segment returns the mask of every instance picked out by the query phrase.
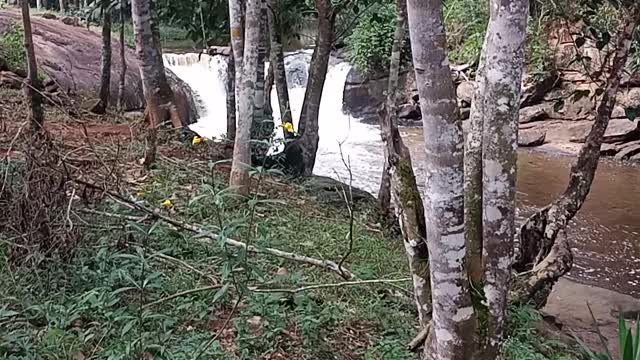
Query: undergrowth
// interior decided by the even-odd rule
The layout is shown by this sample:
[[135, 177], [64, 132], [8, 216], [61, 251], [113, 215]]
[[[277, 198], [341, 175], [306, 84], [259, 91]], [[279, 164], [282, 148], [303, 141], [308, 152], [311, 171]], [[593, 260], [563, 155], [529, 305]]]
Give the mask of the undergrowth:
[[11, 30], [3, 34], [0, 34], [0, 57], [6, 61], [8, 68], [14, 70], [14, 71], [19, 70], [25, 71], [26, 57], [24, 49], [24, 32], [22, 27], [16, 26]]

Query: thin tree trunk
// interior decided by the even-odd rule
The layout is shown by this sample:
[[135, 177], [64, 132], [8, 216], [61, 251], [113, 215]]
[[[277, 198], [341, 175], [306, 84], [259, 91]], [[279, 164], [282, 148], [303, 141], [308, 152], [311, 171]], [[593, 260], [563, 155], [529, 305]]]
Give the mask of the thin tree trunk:
[[321, 100], [335, 34], [335, 14], [330, 0], [315, 0], [316, 9], [318, 13], [318, 33], [316, 42], [309, 69], [309, 76], [299, 122], [299, 132], [301, 135], [298, 141], [302, 153], [303, 163], [303, 176], [310, 176], [314, 168], [319, 139], [319, 113]]
[[236, 82], [238, 94], [237, 100], [238, 104], [238, 124], [236, 134], [230, 180], [230, 186], [236, 189], [239, 194], [248, 194], [250, 181], [249, 172], [249, 168], [251, 164], [250, 143], [254, 106], [255, 90], [255, 80], [257, 76], [258, 58], [258, 47], [260, 39], [260, 0], [247, 0], [246, 15], [246, 45], [242, 65], [242, 80], [240, 83]]
[[157, 25], [153, 19], [152, 4], [150, 0], [132, 0], [131, 4], [137, 56], [140, 62], [141, 74], [146, 105], [145, 116], [148, 128], [144, 162], [145, 166], [149, 167], [155, 161], [156, 137], [157, 127], [169, 118], [174, 124], [182, 124], [183, 122], [175, 107], [175, 100], [173, 92], [169, 86], [166, 78], [157, 32]]
[[603, 138], [616, 102], [616, 97], [630, 49], [634, 30], [640, 23], [640, 6], [635, 5], [632, 13], [625, 18], [619, 33], [614, 57], [611, 69], [602, 98], [596, 112], [596, 116], [590, 132], [580, 152], [576, 163], [572, 166], [568, 185], [562, 196], [529, 218], [521, 228], [519, 253], [514, 267], [517, 272], [523, 274], [517, 276], [515, 285], [512, 289], [511, 297], [515, 303], [533, 303], [538, 307], [544, 306], [554, 284], [562, 276], [572, 269], [573, 259], [572, 251], [564, 230], [570, 221], [580, 209], [589, 193], [598, 165]]
[[236, 81], [235, 60], [234, 62], [233, 49], [232, 54], [228, 57], [227, 64], [227, 80], [226, 84], [227, 96], [226, 106], [227, 110], [227, 140], [234, 140], [236, 132], [236, 87], [235, 85]]
[[485, 52], [488, 60], [484, 65], [485, 74], [481, 88], [485, 96], [481, 105], [484, 119], [482, 148], [483, 166], [483, 190], [482, 194], [483, 210], [483, 219], [484, 291], [490, 313], [486, 358], [494, 359], [499, 353], [499, 347], [504, 339], [506, 326], [507, 293], [509, 289], [515, 232], [515, 208], [518, 122], [520, 98], [529, 5], [527, 0], [491, 0], [492, 18], [489, 24]]
[[389, 155], [385, 146], [384, 152], [384, 156], [385, 160], [383, 165], [383, 169], [381, 179], [377, 197], [380, 216], [383, 222], [389, 224], [393, 222], [393, 218], [391, 206], [391, 187], [390, 170], [388, 161]]
[[67, 12], [66, 11], [65, 0], [59, 0], [59, 9], [61, 13]]
[[426, 231], [429, 248], [433, 299], [432, 326], [432, 341], [425, 348], [425, 357], [453, 360], [470, 358], [473, 351], [473, 339], [475, 330], [475, 318], [469, 290], [468, 279], [464, 266], [465, 248], [464, 228], [463, 151], [464, 142], [454, 89], [447, 58], [442, 0], [407, 0], [408, 15], [413, 61], [423, 117], [423, 129], [425, 138], [426, 166], [425, 209]]
[[22, 0], [21, 5], [24, 34], [24, 44], [27, 60], [27, 76], [23, 88], [26, 97], [30, 104], [29, 120], [33, 135], [44, 131], [44, 120], [43, 111], [41, 103], [41, 96], [39, 92], [40, 87], [40, 83], [38, 79], [37, 63], [34, 48], [32, 37], [32, 28], [30, 18], [30, 9], [28, 0]]
[[[269, 66], [267, 68], [267, 72], [264, 87], [264, 98], [265, 96], [264, 113], [265, 119], [273, 121], [273, 110], [271, 104], [271, 95], [275, 81], [274, 66], [272, 62], [269, 62]], [[270, 132], [273, 132], [273, 123], [271, 123], [269, 127]]]
[[265, 65], [268, 55], [267, 43], [268, 41], [268, 28], [267, 9], [265, 0], [260, 0], [260, 33], [258, 45], [258, 51], [257, 74], [255, 86], [255, 90], [254, 111], [252, 123], [251, 136], [251, 140], [259, 140], [252, 144], [252, 154], [258, 158], [263, 158], [267, 154], [269, 147], [262, 141], [269, 139], [272, 132], [272, 126], [265, 122], [266, 119], [265, 114]]
[[119, 81], [117, 107], [120, 112], [125, 110], [124, 98], [126, 82], [126, 78], [127, 66], [125, 52], [126, 47], [125, 40], [125, 20], [126, 4], [126, 0], [121, 0], [120, 7], [121, 5], [120, 22], [120, 34], [119, 32], [120, 51], [121, 71]]
[[397, 107], [399, 75], [401, 54], [405, 37], [406, 17], [406, 0], [397, 0], [397, 22], [390, 61], [389, 80], [386, 101], [380, 117], [381, 132], [387, 158], [385, 160], [388, 170], [390, 201], [392, 201], [400, 226], [413, 278], [415, 299], [419, 316], [420, 325], [424, 328], [431, 319], [431, 291], [428, 250], [426, 240], [426, 230], [423, 205], [417, 185], [412, 165], [410, 151], [403, 141], [397, 126]]
[[[282, 30], [277, 20], [276, 22], [277, 17], [271, 4], [271, 0], [268, 1], [268, 10], [269, 30], [271, 41], [270, 61], [274, 68], [274, 78], [281, 117], [281, 124], [289, 123], [293, 125], [292, 115], [291, 111], [286, 73], [284, 62], [284, 57], [282, 41]], [[288, 132], [283, 126], [284, 138], [289, 139], [293, 137], [293, 133]]]
[[36, 7], [39, 11], [42, 7], [42, 0], [36, 0]]
[[92, 107], [91, 112], [98, 114], [104, 114], [109, 104], [111, 76], [111, 62], [112, 56], [111, 35], [112, 19], [111, 21], [110, 3], [106, 0], [102, 0], [101, 8], [102, 16], [102, 54], [101, 75], [101, 79], [98, 102]]
[[[230, 30], [231, 45], [233, 57], [235, 74], [234, 79], [235, 83], [236, 117], [238, 116], [240, 99], [239, 94], [241, 88], [242, 78], [243, 69], [242, 71], [244, 48], [243, 14], [243, 0], [229, 0], [229, 8]], [[235, 138], [235, 133], [234, 135], [230, 138]]]

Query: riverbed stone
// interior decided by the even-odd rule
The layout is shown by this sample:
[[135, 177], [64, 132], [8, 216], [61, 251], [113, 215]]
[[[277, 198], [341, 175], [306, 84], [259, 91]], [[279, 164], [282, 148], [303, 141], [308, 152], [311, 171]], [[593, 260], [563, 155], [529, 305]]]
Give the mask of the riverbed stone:
[[458, 85], [456, 89], [456, 94], [459, 99], [464, 103], [462, 104], [468, 106], [471, 104], [474, 93], [476, 87], [476, 83], [472, 81], [464, 81]]
[[603, 143], [600, 150], [600, 155], [603, 156], [615, 156], [620, 150], [620, 144], [611, 144]]
[[621, 89], [616, 98], [616, 104], [623, 109], [629, 107], [635, 107], [640, 106], [640, 87], [634, 87], [627, 89]]
[[519, 116], [519, 120], [520, 124], [530, 123], [533, 122], [545, 120], [549, 117], [548, 110], [550, 109], [550, 105], [546, 103], [535, 105], [527, 107], [520, 109]]
[[[611, 119], [603, 138], [603, 143], [608, 143], [629, 142], [640, 138], [640, 132], [638, 120], [632, 121], [626, 119]], [[571, 142], [577, 142], [581, 143], [585, 141], [591, 129], [591, 126], [585, 126], [583, 123], [580, 127], [572, 127], [571, 131], [573, 135], [570, 139]]]
[[618, 160], [627, 160], [633, 156], [640, 154], [640, 140], [624, 144], [619, 151], [614, 157]]
[[523, 130], [519, 132], [518, 141], [518, 145], [522, 147], [534, 147], [539, 146], [543, 144], [546, 138], [546, 131], [537, 129], [532, 129], [528, 130]]

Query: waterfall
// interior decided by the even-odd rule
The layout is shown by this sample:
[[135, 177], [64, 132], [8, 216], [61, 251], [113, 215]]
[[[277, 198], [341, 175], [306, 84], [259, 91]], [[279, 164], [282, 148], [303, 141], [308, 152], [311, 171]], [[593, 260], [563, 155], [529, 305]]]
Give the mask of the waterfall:
[[[358, 171], [354, 178], [353, 185], [371, 191], [375, 191], [376, 181], [381, 175], [380, 161], [382, 154], [379, 131], [375, 126], [365, 124], [343, 113], [343, 92], [347, 76], [352, 66], [348, 63], [332, 57], [329, 67], [320, 106], [319, 121], [319, 133], [320, 139], [314, 174], [330, 176], [349, 183], [349, 173], [343, 163], [343, 159]], [[164, 57], [165, 65], [189, 85], [201, 98], [204, 114], [196, 124], [191, 125], [191, 129], [202, 136], [210, 138], [219, 138], [226, 133], [226, 87], [227, 71], [226, 58], [220, 54], [215, 56], [192, 54], [166, 54]], [[291, 109], [296, 130], [298, 122], [304, 98], [311, 55], [311, 51], [300, 51], [286, 55], [285, 62]], [[274, 122], [276, 126], [281, 124], [277, 93], [274, 87], [271, 97]], [[282, 137], [282, 131], [277, 128], [276, 137]]]

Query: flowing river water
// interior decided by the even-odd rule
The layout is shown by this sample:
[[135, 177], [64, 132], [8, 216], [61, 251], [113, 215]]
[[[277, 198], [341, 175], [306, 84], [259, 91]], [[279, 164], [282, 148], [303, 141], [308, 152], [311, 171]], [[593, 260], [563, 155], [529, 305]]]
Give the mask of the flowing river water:
[[[575, 263], [569, 277], [577, 281], [640, 297], [640, 181], [640, 168], [603, 160], [600, 165], [588, 199], [567, 230], [575, 256]], [[353, 185], [375, 194], [380, 180], [383, 162], [383, 153], [379, 130], [376, 126], [362, 123], [342, 112], [343, 91], [346, 78], [351, 67], [348, 63], [332, 59], [324, 89], [320, 110], [320, 143], [314, 173], [332, 177], [345, 182], [348, 178], [348, 172], [343, 162], [343, 158], [349, 163], [354, 175]], [[192, 125], [192, 129], [202, 135], [213, 138], [223, 135], [226, 128], [226, 59], [220, 56], [189, 54], [165, 54], [165, 64], [193, 88], [199, 96], [203, 114], [197, 124]], [[574, 158], [561, 155], [531, 151], [519, 151], [517, 181], [518, 218], [522, 220], [538, 208], [546, 205], [564, 191], [568, 181], [569, 169]], [[299, 117], [305, 90], [310, 52], [298, 52], [285, 57], [293, 119]], [[424, 182], [423, 158], [424, 160], [422, 128], [404, 128], [401, 133], [411, 151], [419, 185]], [[274, 120], [278, 125], [280, 118], [275, 89], [272, 95]]]

